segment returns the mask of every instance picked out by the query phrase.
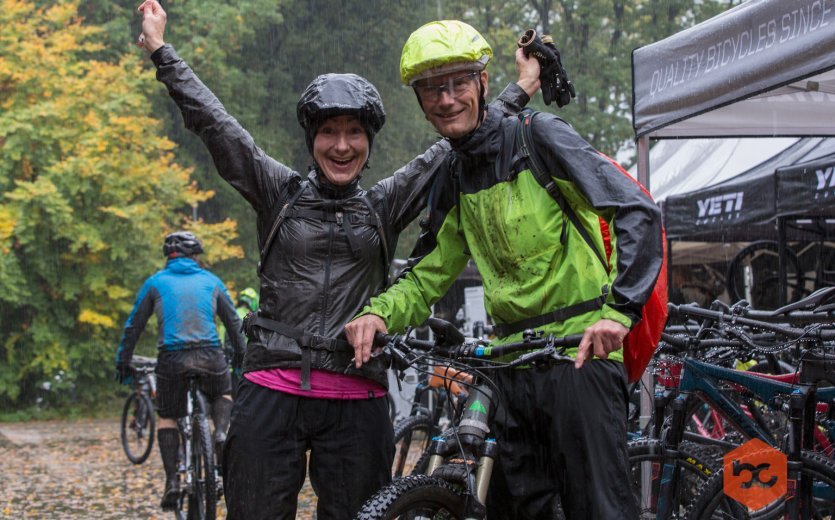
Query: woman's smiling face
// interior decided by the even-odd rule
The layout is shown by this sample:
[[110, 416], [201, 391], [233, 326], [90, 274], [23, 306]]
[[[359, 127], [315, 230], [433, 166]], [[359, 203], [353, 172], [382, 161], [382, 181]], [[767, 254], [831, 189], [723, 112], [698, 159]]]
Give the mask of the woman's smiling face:
[[364, 128], [357, 117], [349, 115], [342, 115], [326, 119], [318, 128], [313, 143], [313, 156], [320, 169], [330, 183], [340, 186], [349, 184], [359, 175], [367, 161], [369, 154], [369, 140]]

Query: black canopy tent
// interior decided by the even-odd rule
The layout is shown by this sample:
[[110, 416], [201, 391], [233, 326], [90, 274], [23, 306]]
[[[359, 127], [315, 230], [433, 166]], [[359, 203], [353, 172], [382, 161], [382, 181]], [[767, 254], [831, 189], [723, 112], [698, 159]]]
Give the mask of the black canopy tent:
[[633, 125], [637, 137], [658, 138], [751, 136], [835, 136], [835, 70], [835, 2], [831, 0], [762, 0], [746, 2], [707, 21], [655, 43], [634, 50], [632, 56], [633, 78]]
[[800, 225], [788, 227], [788, 240], [815, 239], [816, 235], [801, 223], [810, 215], [826, 215], [835, 212], [835, 188], [818, 190], [819, 183], [816, 175], [827, 176], [824, 185], [829, 183], [835, 161], [835, 140], [823, 138], [804, 138], [772, 158], [724, 182], [687, 193], [669, 196], [663, 203], [665, 225], [669, 239], [711, 242], [737, 242], [767, 239], [778, 240], [777, 215], [801, 221]]
[[[835, 28], [835, 3], [831, 0], [762, 0], [746, 2], [698, 25], [655, 43], [634, 50], [632, 56], [633, 78], [633, 122], [638, 144], [637, 176], [650, 189], [649, 139], [697, 137], [835, 136]], [[778, 219], [778, 235], [785, 244], [786, 214]]]

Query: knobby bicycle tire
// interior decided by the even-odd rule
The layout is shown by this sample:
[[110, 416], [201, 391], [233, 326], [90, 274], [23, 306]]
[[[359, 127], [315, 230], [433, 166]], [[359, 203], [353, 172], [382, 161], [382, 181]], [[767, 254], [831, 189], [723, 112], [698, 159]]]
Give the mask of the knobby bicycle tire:
[[[784, 517], [786, 503], [785, 499], [780, 499], [760, 509], [752, 511], [725, 495], [724, 488], [724, 472], [720, 469], [704, 486], [701, 493], [688, 510], [687, 517], [690, 520], [733, 519], [750, 519], [763, 520], [780, 519]], [[835, 511], [835, 502], [831, 495], [835, 494], [835, 462], [820, 454], [804, 451], [801, 456], [801, 473], [804, 478], [812, 478], [813, 485], [821, 494], [825, 494], [826, 498], [813, 498], [813, 507], [810, 511], [812, 519], [829, 518]]]
[[384, 520], [426, 518], [441, 518], [451, 520], [460, 520], [464, 518], [467, 495], [463, 490], [444, 480], [424, 475], [413, 475], [397, 479], [379, 491], [365, 503], [356, 517], [356, 520]]
[[146, 461], [153, 447], [155, 432], [155, 421], [153, 405], [148, 395], [143, 394], [131, 393], [127, 398], [122, 412], [120, 430], [121, 444], [128, 459], [135, 464], [141, 464]]
[[[696, 445], [684, 441], [679, 447], [675, 463], [680, 469], [679, 483], [675, 492], [672, 518], [682, 518], [686, 508], [698, 495], [700, 489], [712, 476], [719, 469], [708, 454], [704, 452]], [[658, 485], [651, 485], [647, 504], [642, 504], [641, 483], [644, 468], [651, 470], [650, 475], [656, 479], [660, 478], [661, 470], [666, 459], [662, 443], [658, 440], [642, 438], [628, 443], [628, 452], [630, 468], [630, 480], [636, 501], [643, 519], [649, 512], [654, 516], [657, 511], [658, 493]], [[649, 468], [643, 465], [648, 462]]]
[[194, 422], [192, 442], [192, 453], [195, 458], [195, 489], [199, 491], [190, 497], [200, 503], [195, 503], [197, 511], [203, 510], [204, 514], [192, 520], [216, 520], [217, 490], [216, 474], [214, 466], [214, 447], [208, 419], [208, 407], [204, 397], [200, 391], [196, 392]]
[[396, 449], [392, 470], [392, 477], [398, 477], [425, 473], [428, 466], [428, 449], [435, 429], [429, 417], [422, 414], [408, 416], [398, 423], [394, 430], [394, 441]]
[[[176, 513], [178, 520], [185, 518], [189, 520], [215, 520], [218, 496], [218, 491], [214, 461], [214, 448], [207, 414], [208, 408], [205, 398], [200, 391], [195, 392], [194, 409], [191, 419], [192, 423], [191, 450], [192, 460], [186, 463], [193, 468], [191, 489], [184, 489]], [[185, 508], [186, 514], [182, 515]]]

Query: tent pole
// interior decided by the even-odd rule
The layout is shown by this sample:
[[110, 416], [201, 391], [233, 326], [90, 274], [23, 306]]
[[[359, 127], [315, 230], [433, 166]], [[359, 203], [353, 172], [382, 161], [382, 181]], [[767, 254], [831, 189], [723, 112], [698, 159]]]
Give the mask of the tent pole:
[[[643, 430], [649, 422], [652, 417], [653, 408], [654, 388], [652, 370], [646, 370], [641, 379], [641, 388], [640, 407], [639, 426]], [[646, 187], [650, 191], [649, 172], [649, 138], [645, 136], [637, 138], [637, 180]]]
[[637, 179], [647, 190], [651, 191], [650, 180], [649, 155], [649, 136], [643, 136], [638, 138], [637, 139]]
[[778, 231], [778, 258], [779, 280], [779, 304], [781, 307], [787, 304], [787, 257], [786, 250], [787, 246], [786, 241], [786, 221], [785, 217], [778, 217], [777, 221]]
[[[640, 405], [639, 426], [642, 432], [651, 420], [654, 406], [654, 386], [652, 370], [648, 367], [642, 376], [640, 382]], [[650, 191], [649, 168], [649, 140], [647, 136], [637, 137], [637, 181]], [[641, 501], [642, 507], [648, 507], [650, 502], [650, 489], [651, 475], [649, 466], [643, 463], [641, 481]]]

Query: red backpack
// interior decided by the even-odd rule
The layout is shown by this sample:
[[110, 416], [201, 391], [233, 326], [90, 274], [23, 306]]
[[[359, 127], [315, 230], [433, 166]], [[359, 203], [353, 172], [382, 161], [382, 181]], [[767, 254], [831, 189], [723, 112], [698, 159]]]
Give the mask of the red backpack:
[[[665, 230], [662, 225], [662, 264], [651, 295], [643, 307], [640, 321], [635, 324], [624, 340], [623, 357], [629, 382], [637, 381], [644, 372], [655, 351], [666, 323], [668, 314], [667, 260], [668, 256]], [[563, 197], [543, 166], [533, 147], [531, 123], [537, 112], [526, 110], [519, 114], [520, 121], [518, 138], [522, 155], [528, 158], [528, 163], [535, 178], [550, 194], [587, 243], [595, 252], [607, 270], [612, 270], [609, 262], [612, 252], [609, 225], [603, 218], [599, 218], [600, 228], [604, 243], [605, 257], [601, 256], [588, 233], [573, 210]], [[598, 151], [624, 175], [637, 184], [651, 200], [651, 193], [614, 160]]]

